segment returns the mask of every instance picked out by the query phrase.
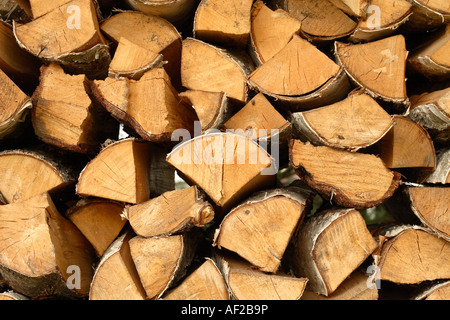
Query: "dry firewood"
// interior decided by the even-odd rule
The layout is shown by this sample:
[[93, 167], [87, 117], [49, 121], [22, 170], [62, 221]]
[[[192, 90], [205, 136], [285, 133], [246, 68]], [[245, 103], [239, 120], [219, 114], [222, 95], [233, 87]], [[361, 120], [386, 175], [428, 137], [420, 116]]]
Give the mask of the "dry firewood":
[[443, 239], [439, 238], [427, 229], [416, 226], [406, 226], [395, 226], [381, 231], [380, 236], [380, 248], [373, 254], [375, 258], [374, 265], [380, 269], [380, 279], [399, 284], [413, 284], [440, 279], [448, 279], [450, 276], [450, 243]]
[[323, 145], [353, 151], [370, 146], [380, 140], [392, 127], [394, 123], [391, 116], [373, 99], [368, 94], [355, 93], [351, 93], [347, 98], [331, 105], [303, 112], [292, 113], [291, 120], [299, 134], [307, 139], [316, 145]]
[[40, 62], [37, 58], [21, 48], [17, 43], [13, 33], [12, 27], [8, 24], [0, 20], [0, 67], [4, 73], [19, 86], [20, 89], [29, 95], [34, 91], [39, 81], [39, 72]]
[[187, 183], [199, 186], [212, 200], [218, 206], [227, 211], [236, 203], [255, 191], [274, 186], [276, 178], [275, 160], [255, 142], [245, 136], [232, 133], [210, 133], [184, 142], [175, 147], [167, 157], [167, 161], [176, 168], [178, 172]]
[[364, 262], [377, 247], [377, 243], [371, 235], [361, 214], [354, 209], [331, 209], [314, 214], [300, 229], [294, 243], [294, 257], [292, 267], [295, 274], [309, 279], [307, 289], [316, 293], [327, 296], [333, 293], [346, 278]]
[[450, 184], [450, 149], [445, 150], [438, 150], [436, 153], [436, 159], [437, 157], [436, 163], [437, 163], [435, 171], [430, 175], [429, 175], [425, 181], [426, 183], [435, 184]]
[[145, 72], [151, 69], [163, 67], [163, 54], [152, 52], [138, 44], [133, 43], [126, 38], [120, 38], [118, 45], [110, 65], [108, 73], [109, 77], [115, 78], [126, 77], [135, 80], [139, 80]]
[[409, 66], [416, 71], [424, 75], [425, 77], [438, 80], [445, 80], [450, 78], [450, 26], [447, 26], [446, 28], [439, 32], [428, 41], [412, 51], [407, 61]]
[[6, 203], [14, 203], [23, 201], [40, 194], [63, 186], [75, 181], [76, 177], [71, 169], [57, 162], [40, 152], [21, 150], [11, 150], [0, 153], [0, 191]]
[[16, 139], [20, 136], [20, 131], [23, 131], [26, 124], [26, 119], [32, 106], [31, 99], [7, 76], [0, 68], [0, 145], [13, 138]]
[[411, 96], [411, 109], [408, 118], [423, 126], [437, 144], [446, 144], [450, 139], [450, 88], [443, 89], [428, 93], [426, 92], [420, 95]]
[[391, 215], [395, 217], [398, 221], [411, 224], [422, 224], [440, 237], [450, 241], [450, 230], [449, 217], [447, 213], [449, 210], [450, 188], [446, 187], [431, 187], [419, 185], [419, 186], [404, 185], [398, 189], [394, 196], [385, 203], [386, 208], [388, 209]]
[[221, 129], [225, 121], [229, 119], [233, 113], [233, 106], [230, 104], [226, 93], [222, 92], [213, 92], [198, 90], [187, 90], [180, 93], [179, 96], [184, 102], [193, 106], [198, 118], [201, 123], [202, 134], [211, 129]]
[[[368, 0], [330, 0], [331, 3], [347, 14], [354, 17], [359, 18], [363, 17], [367, 14], [365, 10], [369, 3], [369, 2]], [[372, 2], [370, 2], [370, 4], [372, 4]]]
[[450, 21], [450, 6], [447, 0], [409, 0], [412, 4], [413, 16], [412, 14], [405, 26], [411, 31], [420, 32], [434, 29], [441, 26]]
[[251, 9], [253, 0], [202, 0], [197, 8], [194, 19], [194, 37], [206, 42], [231, 47], [246, 47], [249, 39], [251, 26]]
[[[36, 135], [43, 141], [63, 149], [81, 153], [95, 153], [106, 139], [117, 137], [119, 127], [117, 122], [101, 107], [93, 103], [85, 89], [87, 78], [83, 75], [69, 75], [58, 65], [54, 63], [48, 66], [42, 66], [41, 71], [40, 84], [33, 96], [32, 122]], [[102, 126], [96, 125], [100, 121]]]
[[188, 38], [183, 41], [183, 46], [181, 62], [181, 73], [182, 85], [188, 89], [217, 92], [223, 92], [227, 94], [228, 98], [236, 102], [243, 104], [247, 101], [248, 92], [247, 83], [247, 76], [252, 66], [240, 60], [229, 52], [199, 40], [191, 38]]
[[[93, 273], [92, 266], [95, 261], [95, 253], [91, 245], [75, 226], [58, 212], [48, 193], [43, 193], [26, 200], [16, 203], [0, 206], [0, 226], [2, 230], [0, 243], [2, 255], [0, 257], [0, 271], [3, 277], [12, 289], [31, 298], [44, 298], [49, 296], [72, 297], [83, 297], [87, 296]], [[71, 278], [74, 271], [76, 272], [76, 278]]]
[[134, 237], [129, 242], [131, 256], [136, 268], [141, 282], [148, 298], [151, 299], [157, 299], [161, 297], [168, 288], [178, 281], [185, 275], [186, 271], [194, 256], [195, 252], [196, 240], [194, 234], [183, 234], [167, 237], [158, 237], [152, 238]]
[[139, 204], [132, 206], [127, 206], [122, 215], [129, 221], [131, 226], [137, 235], [145, 237], [167, 236], [187, 230], [193, 227], [202, 227], [210, 223], [214, 218], [214, 209], [205, 198], [205, 195], [196, 185], [185, 189], [171, 191], [164, 193], [160, 196]]
[[43, 11], [42, 15], [25, 24], [13, 23], [14, 33], [17, 41], [20, 46], [45, 62], [56, 62], [64, 66], [65, 70], [71, 73], [84, 73], [91, 77], [96, 77], [106, 74], [110, 59], [109, 48], [106, 41], [101, 33], [98, 25], [97, 10], [96, 4], [91, 0], [53, 1], [54, 6], [43, 6], [43, 2], [38, 2]]
[[198, 2], [197, 0], [126, 0], [126, 3], [130, 5], [131, 7], [148, 15], [160, 16], [165, 19], [178, 26], [180, 26], [187, 22], [191, 17], [196, 6]]
[[234, 300], [299, 300], [305, 289], [308, 279], [304, 278], [298, 278], [281, 273], [273, 274], [267, 273], [254, 269], [252, 265], [243, 259], [230, 255], [226, 255], [215, 253], [214, 260], [221, 271], [225, 279], [231, 295]]
[[262, 93], [259, 93], [254, 97], [239, 111], [230, 118], [222, 127], [226, 130], [232, 130], [235, 132], [241, 132], [247, 135], [252, 139], [259, 141], [270, 141], [271, 137], [278, 136], [279, 142], [285, 142], [290, 137], [292, 130], [292, 124], [284, 118], [273, 106]]
[[95, 270], [90, 287], [89, 296], [89, 300], [146, 300], [146, 294], [141, 282], [134, 263], [131, 256], [129, 241], [134, 236], [132, 232], [127, 230], [113, 242], [103, 255]]
[[18, 293], [11, 290], [9, 291], [8, 291], [0, 293], [0, 302], [1, 300], [6, 301], [16, 301], [25, 300], [29, 300], [29, 298], [23, 295]]
[[214, 261], [208, 258], [207, 257], [204, 263], [190, 274], [177, 286], [166, 293], [162, 298], [164, 300], [230, 300], [228, 289], [220, 271]]
[[447, 300], [447, 302], [450, 298], [450, 280], [445, 280], [441, 281], [437, 281], [437, 282], [423, 288], [420, 293], [418, 293], [412, 298], [415, 300]]
[[161, 167], [157, 170], [151, 170], [159, 165], [151, 162], [158, 160], [156, 154], [163, 151], [151, 143], [133, 138], [128, 138], [110, 144], [101, 151], [94, 159], [89, 162], [81, 173], [79, 177], [76, 190], [79, 195], [83, 197], [91, 196], [133, 204], [139, 203], [149, 199], [151, 192], [157, 194], [166, 191], [168, 184], [164, 184], [157, 186], [153, 184], [152, 180], [158, 181], [171, 178], [172, 182], [169, 186], [173, 186], [174, 174], [173, 169], [168, 168], [165, 170]]
[[101, 24], [101, 31], [117, 45], [122, 37], [133, 43], [137, 44], [151, 53], [162, 54], [163, 58], [165, 62], [164, 67], [172, 81], [172, 83], [178, 91], [180, 88], [180, 71], [181, 49], [182, 45], [181, 40], [181, 36], [175, 27], [166, 20], [160, 17], [152, 15], [147, 15], [141, 12], [131, 11], [125, 11], [113, 15], [105, 20]]
[[370, 0], [370, 7], [367, 8], [368, 11], [365, 18], [361, 19], [353, 33], [349, 36], [349, 40], [354, 42], [373, 41], [390, 36], [412, 16], [412, 4], [407, 0], [386, 1], [382, 0]]
[[[157, 68], [146, 71], [138, 81], [132, 80], [107, 78], [104, 80], [96, 80], [90, 84], [94, 96], [111, 114], [115, 118], [133, 128], [143, 139], [154, 142], [161, 143], [166, 143], [171, 141], [173, 132], [180, 129], [186, 129], [192, 133], [194, 128], [194, 123], [197, 119], [195, 112], [191, 106], [183, 103], [176, 90], [172, 85], [171, 80], [166, 72], [164, 68]], [[147, 90], [150, 86], [153, 90]]]
[[308, 189], [303, 189], [296, 187], [263, 191], [252, 196], [232, 209], [225, 217], [216, 231], [213, 244], [220, 249], [226, 249], [236, 253], [251, 263], [258, 269], [265, 272], [274, 273], [278, 271], [282, 258], [292, 236], [296, 230], [297, 226], [302, 223], [313, 193]]
[[279, 9], [274, 11], [267, 7], [263, 1], [259, 0], [254, 3], [252, 10], [252, 14], [250, 40], [250, 53], [256, 65], [259, 66], [269, 60], [285, 46], [291, 40], [293, 35], [300, 33], [301, 21], [291, 17], [286, 11]]
[[394, 193], [400, 182], [400, 174], [392, 171], [387, 168], [381, 159], [374, 155], [358, 153], [342, 150], [335, 149], [327, 146], [319, 146], [315, 147], [308, 142], [304, 143], [299, 140], [292, 140], [290, 147], [290, 160], [292, 165], [303, 180], [314, 189], [326, 198], [331, 200], [337, 204], [346, 207], [352, 207], [360, 209], [372, 207], [382, 203]]
[[260, 66], [248, 77], [250, 86], [279, 102], [299, 108], [306, 106], [310, 108], [323, 104], [334, 102], [347, 94], [350, 88], [347, 78], [343, 69], [313, 45], [306, 40], [295, 34], [291, 41], [282, 49], [270, 59]]
[[81, 199], [73, 206], [66, 211], [65, 216], [73, 222], [94, 248], [98, 256], [101, 257], [107, 249], [118, 236], [126, 222], [121, 216], [124, 205], [117, 202], [90, 198], [92, 199]]
[[327, 296], [321, 295], [309, 290], [305, 290], [304, 294], [302, 295], [301, 300], [369, 300], [378, 300], [378, 291], [376, 287], [372, 287], [368, 286], [368, 275], [364, 273], [357, 269], [345, 280], [343, 281], [335, 291]]
[[423, 168], [423, 171], [433, 171], [436, 166], [436, 156], [433, 142], [428, 133], [421, 125], [410, 120], [403, 116], [395, 115], [393, 117], [395, 125], [379, 142], [380, 151], [379, 155], [388, 168], [394, 169], [407, 168]]
[[406, 92], [405, 76], [406, 62], [408, 53], [405, 47], [405, 40], [402, 34], [371, 42], [360, 44], [349, 44], [338, 42], [335, 43], [335, 53], [339, 64], [342, 65], [350, 78], [357, 86], [362, 88], [371, 96], [396, 105], [407, 106], [409, 102]]
[[342, 38], [350, 34], [356, 28], [356, 22], [354, 21], [330, 1], [328, 0], [319, 1], [311, 0], [302, 1], [294, 0], [281, 0], [281, 8], [285, 10], [293, 17], [301, 21], [302, 22], [301, 33], [310, 40], [317, 41], [327, 41]]

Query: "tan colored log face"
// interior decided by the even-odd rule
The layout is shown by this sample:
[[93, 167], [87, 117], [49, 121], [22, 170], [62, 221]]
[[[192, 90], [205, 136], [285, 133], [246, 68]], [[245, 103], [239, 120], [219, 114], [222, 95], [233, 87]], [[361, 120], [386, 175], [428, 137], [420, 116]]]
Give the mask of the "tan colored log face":
[[250, 203], [241, 205], [234, 209], [226, 216], [221, 224], [215, 243], [220, 248], [224, 248], [237, 253], [250, 262], [258, 269], [266, 272], [275, 273], [278, 269], [286, 247], [298, 224], [303, 218], [302, 214], [304, 206], [287, 197], [279, 196], [281, 197], [274, 197], [255, 203]]
[[286, 11], [279, 9], [274, 11], [270, 9], [261, 1], [256, 1], [253, 7], [252, 12], [251, 37], [257, 59], [261, 64], [269, 60], [283, 48], [291, 39], [294, 34], [298, 34], [300, 31], [301, 25], [300, 21], [291, 17]]
[[400, 284], [414, 284], [429, 280], [442, 279], [449, 278], [450, 270], [450, 246], [449, 242], [422, 230], [409, 229], [402, 232], [382, 246], [380, 266], [381, 270], [381, 279], [386, 280]]
[[380, 157], [385, 163], [388, 168], [429, 168], [434, 169], [436, 166], [436, 154], [433, 142], [428, 133], [422, 126], [402, 116], [395, 115], [393, 118], [395, 124], [389, 133], [386, 134], [380, 141], [380, 149], [381, 147]]
[[229, 296], [227, 287], [225, 281], [217, 267], [213, 261], [208, 259], [191, 274], [179, 285], [162, 297], [163, 300], [229, 300]]
[[246, 74], [244, 70], [238, 62], [218, 48], [196, 39], [189, 38], [182, 41], [183, 45], [181, 65], [181, 73], [182, 83], [187, 89], [219, 92], [223, 92], [227, 93], [228, 97], [242, 103], [246, 102], [247, 98], [247, 91]]
[[313, 188], [317, 190], [323, 195], [331, 199], [336, 203], [347, 207], [364, 208], [370, 207], [383, 202], [387, 198], [391, 196], [398, 186], [400, 179], [399, 175], [387, 169], [382, 160], [374, 155], [356, 153], [323, 146], [315, 147], [309, 143], [305, 144], [298, 140], [292, 140], [290, 149], [291, 155], [291, 163], [303, 177], [308, 184]]
[[215, 133], [198, 137], [178, 145], [167, 157], [167, 161], [175, 167], [188, 181], [201, 187], [219, 207], [228, 209], [245, 195], [273, 184], [275, 179], [274, 163], [272, 158], [258, 145], [247, 137], [229, 133]]
[[296, 114], [293, 115], [294, 124], [298, 130], [310, 140], [318, 144], [342, 149], [355, 150], [372, 145], [382, 138], [390, 129], [394, 124], [390, 115], [373, 99], [369, 95], [363, 94], [351, 94], [346, 99], [331, 105]]
[[402, 35], [398, 35], [364, 44], [345, 44], [336, 42], [335, 47], [337, 56], [340, 62], [350, 76], [358, 85], [367, 90], [375, 97], [380, 97], [389, 101], [397, 102], [404, 102], [407, 98], [405, 79], [405, 75], [407, 52], [405, 46], [405, 40]]
[[11, 79], [0, 69], [0, 99], [1, 103], [0, 120], [0, 124], [7, 121], [9, 119], [14, 116], [15, 113], [18, 112], [25, 102], [29, 99], [25, 93], [17, 87]]
[[135, 204], [149, 199], [150, 193], [150, 184], [149, 179], [151, 143], [133, 139], [126, 139], [110, 145], [104, 149], [88, 164], [80, 175], [77, 186], [77, 193], [84, 197], [91, 196]]
[[252, 0], [202, 0], [198, 6], [194, 20], [194, 37], [210, 43], [232, 46], [246, 47], [248, 41], [251, 27], [250, 15], [251, 15]]
[[35, 155], [22, 152], [8, 152], [0, 155], [0, 191], [7, 203], [13, 203], [25, 200], [61, 185], [66, 182], [65, 177], [53, 166], [44, 159]]
[[[44, 59], [54, 60], [65, 54], [87, 50], [97, 44], [105, 42], [99, 31], [96, 13], [96, 8], [91, 0], [72, 0], [52, 10], [38, 18], [28, 23], [21, 25], [15, 24], [15, 34], [18, 42], [34, 55]], [[79, 21], [80, 23], [80, 28], [75, 27], [73, 28], [68, 27], [70, 16], [70, 6], [78, 6], [80, 13]]]
[[330, 59], [313, 45], [306, 40], [296, 35], [294, 35], [291, 41], [273, 57], [254, 71], [249, 77], [250, 83], [264, 92], [280, 95], [289, 96], [299, 96], [313, 91], [317, 89], [337, 74], [339, 70], [339, 66]]

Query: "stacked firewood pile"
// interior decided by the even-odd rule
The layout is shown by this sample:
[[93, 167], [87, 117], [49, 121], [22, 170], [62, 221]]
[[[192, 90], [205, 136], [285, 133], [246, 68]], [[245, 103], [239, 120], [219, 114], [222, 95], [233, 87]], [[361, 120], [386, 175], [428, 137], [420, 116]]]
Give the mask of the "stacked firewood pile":
[[450, 110], [450, 4], [448, 0], [170, 0], [53, 0], [0, 0], [0, 299], [181, 300], [450, 299]]

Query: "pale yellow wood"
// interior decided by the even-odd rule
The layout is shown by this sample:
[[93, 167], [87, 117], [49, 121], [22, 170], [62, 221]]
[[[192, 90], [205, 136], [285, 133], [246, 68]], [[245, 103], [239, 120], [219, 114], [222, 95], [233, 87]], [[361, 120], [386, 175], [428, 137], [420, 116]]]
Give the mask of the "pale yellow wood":
[[198, 6], [194, 19], [194, 37], [210, 43], [220, 44], [224, 45], [246, 47], [249, 38], [251, 25], [251, 9], [253, 0], [202, 0]]
[[313, 45], [306, 40], [296, 35], [291, 40], [285, 47], [269, 60], [254, 71], [249, 77], [250, 84], [263, 92], [267, 92], [272, 94], [288, 96], [299, 96], [316, 90], [337, 74], [339, 70], [339, 66]]
[[31, 8], [33, 19], [35, 19], [69, 2], [71, 0], [57, 0], [53, 1], [50, 3], [46, 1], [38, 0], [28, 0], [29, 4]]

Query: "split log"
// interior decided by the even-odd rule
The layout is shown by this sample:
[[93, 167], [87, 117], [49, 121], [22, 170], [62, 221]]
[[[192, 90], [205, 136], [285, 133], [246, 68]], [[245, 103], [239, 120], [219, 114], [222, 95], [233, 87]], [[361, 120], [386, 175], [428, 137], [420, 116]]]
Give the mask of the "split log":
[[226, 249], [234, 252], [248, 261], [257, 269], [265, 272], [276, 273], [280, 266], [282, 258], [292, 236], [304, 218], [306, 209], [312, 200], [312, 193], [309, 189], [291, 188], [262, 191], [252, 196], [238, 205], [227, 214], [216, 231], [213, 244], [219, 249]]
[[[59, 213], [48, 193], [43, 193], [27, 200], [16, 203], [0, 206], [0, 225], [2, 229], [0, 243], [2, 255], [0, 257], [0, 271], [3, 277], [12, 289], [33, 299], [54, 296], [72, 298], [87, 297], [93, 273], [92, 266], [95, 262], [95, 254], [93, 248], [76, 227]], [[75, 271], [75, 278], [71, 277]]]
[[250, 40], [250, 53], [256, 65], [259, 66], [269, 60], [289, 43], [294, 34], [299, 34], [301, 27], [301, 23], [298, 19], [293, 18], [285, 11], [281, 9], [278, 9], [274, 11], [265, 5], [263, 1], [259, 0], [254, 3], [252, 10], [252, 14]]
[[410, 104], [406, 91], [405, 75], [407, 52], [403, 35], [398, 35], [367, 43], [359, 44], [348, 44], [340, 42], [335, 42], [335, 53], [339, 64], [343, 66], [350, 79], [359, 87], [363, 89], [374, 98], [391, 103], [399, 108], [403, 109]]
[[17, 150], [11, 150], [0, 153], [0, 191], [6, 203], [13, 203], [25, 201], [44, 192], [50, 191], [71, 183], [75, 181], [76, 177], [73, 171], [61, 163], [57, 163], [46, 155], [36, 152]]
[[[394, 169], [407, 168], [419, 168], [422, 170], [416, 170], [414, 175], [428, 175], [436, 168], [436, 155], [433, 142], [428, 133], [421, 125], [410, 120], [403, 116], [395, 115], [393, 118], [395, 124], [391, 130], [379, 141], [379, 146], [380, 150], [379, 155], [388, 168]], [[412, 179], [412, 175], [406, 174], [408, 178]], [[424, 179], [420, 177], [416, 179]]]
[[248, 77], [250, 86], [258, 91], [263, 93], [279, 104], [284, 104], [292, 108], [298, 109], [302, 107], [306, 107], [310, 108], [329, 103], [335, 102], [346, 96], [350, 89], [350, 85], [343, 69], [313, 45], [306, 40], [296, 35], [295, 34], [288, 44], [270, 59], [259, 67], [252, 73]]
[[213, 92], [198, 90], [187, 90], [180, 93], [179, 96], [185, 103], [192, 105], [201, 124], [202, 133], [204, 133], [211, 129], [221, 129], [225, 121], [226, 121], [232, 116], [234, 108], [229, 101], [226, 93], [222, 92]]
[[281, 273], [273, 274], [266, 273], [255, 269], [251, 264], [242, 259], [229, 255], [216, 254], [214, 260], [224, 276], [226, 282], [233, 300], [245, 300], [249, 301], [262, 300], [299, 300], [304, 292], [308, 279], [306, 278], [298, 278]]
[[301, 34], [310, 40], [317, 42], [334, 40], [348, 36], [356, 27], [356, 22], [352, 20], [349, 16], [336, 6], [329, 0], [318, 1], [312, 0], [301, 1], [295, 0], [281, 0], [280, 3], [281, 8], [285, 10], [293, 17], [301, 21], [302, 25]]
[[[95, 80], [90, 86], [94, 97], [115, 118], [119, 121], [134, 129], [143, 139], [158, 143], [167, 143], [171, 141], [174, 131], [185, 129], [192, 133], [194, 129], [194, 122], [198, 119], [192, 107], [184, 103], [173, 86], [171, 80], [166, 72], [164, 68], [156, 68], [145, 72], [139, 80], [135, 80], [106, 78], [105, 80]], [[150, 86], [153, 90], [147, 90]]]
[[139, 80], [145, 72], [151, 69], [163, 67], [163, 54], [152, 52], [138, 44], [133, 43], [126, 38], [120, 38], [117, 48], [109, 67], [108, 76], [112, 78], [117, 78], [126, 77], [135, 80]]
[[188, 89], [193, 90], [197, 90], [219, 92], [223, 92], [236, 103], [245, 104], [248, 96], [247, 77], [253, 66], [240, 60], [229, 52], [199, 40], [191, 38], [183, 39], [183, 45], [181, 63], [181, 73], [182, 85]]
[[96, 197], [133, 204], [143, 202], [149, 199], [151, 192], [158, 193], [166, 191], [167, 183], [157, 187], [150, 181], [158, 181], [171, 178], [172, 183], [168, 185], [173, 186], [174, 176], [173, 169], [161, 170], [152, 170], [157, 164], [152, 163], [154, 158], [155, 162], [157, 158], [154, 154], [162, 151], [151, 143], [133, 138], [129, 138], [112, 143], [106, 147], [93, 159], [88, 163], [81, 173], [79, 177], [76, 189], [77, 194], [83, 197]]
[[26, 120], [32, 106], [31, 99], [10, 79], [0, 68], [0, 145], [14, 138], [15, 139], [19, 138], [22, 134], [21, 132], [25, 130]]
[[447, 1], [443, 0], [436, 0], [432, 1], [426, 0], [411, 0], [413, 12], [413, 14], [408, 21], [405, 26], [410, 30], [416, 32], [421, 32], [425, 31], [432, 30], [441, 26], [450, 21], [450, 6]]
[[107, 201], [99, 199], [90, 199], [82, 199], [69, 209], [66, 211], [65, 216], [74, 223], [81, 232], [92, 245], [96, 252], [98, 257], [102, 256], [106, 250], [119, 235], [127, 220], [122, 219], [121, 215], [124, 205], [120, 203], [111, 201]]
[[120, 41], [120, 39], [124, 38], [133, 43], [138, 45], [152, 53], [162, 54], [164, 62], [164, 68], [170, 77], [175, 88], [179, 91], [181, 82], [180, 79], [181, 41], [181, 36], [177, 29], [168, 21], [160, 17], [152, 15], [147, 15], [141, 12], [131, 11], [126, 11], [115, 14], [101, 22], [101, 30], [116, 46]]
[[84, 73], [91, 77], [97, 77], [105, 74], [111, 59], [107, 43], [99, 29], [96, 4], [91, 0], [73, 0], [54, 2], [52, 7], [40, 6], [45, 12], [40, 16], [25, 24], [13, 23], [15, 37], [20, 46], [47, 63], [54, 62], [62, 65], [68, 73]]
[[126, 3], [136, 10], [140, 11], [148, 15], [152, 15], [159, 16], [165, 19], [178, 26], [185, 24], [192, 15], [198, 2], [197, 0], [126, 0]]
[[347, 14], [354, 17], [358, 18], [362, 17], [366, 15], [365, 8], [368, 6], [369, 2], [368, 0], [330, 0], [331, 3]]
[[369, 278], [365, 273], [358, 269], [357, 269], [345, 280], [343, 281], [335, 291], [327, 296], [321, 295], [316, 293], [312, 291], [306, 290], [302, 296], [301, 300], [368, 300], [378, 300], [379, 295], [377, 288], [369, 288], [368, 283]]
[[217, 45], [229, 47], [237, 47], [246, 48], [250, 36], [251, 22], [251, 11], [253, 0], [202, 0], [198, 6], [196, 12], [194, 19], [194, 26], [193, 31], [194, 37], [203, 41]]
[[440, 279], [448, 279], [450, 276], [450, 243], [443, 239], [438, 238], [427, 229], [415, 226], [399, 226], [387, 229], [381, 232], [380, 247], [374, 254], [375, 258], [375, 264], [380, 270], [380, 279], [399, 284], [413, 284]]
[[8, 291], [0, 293], [0, 302], [1, 300], [6, 301], [16, 301], [25, 300], [29, 300], [29, 298], [23, 295], [18, 293], [11, 290], [9, 291]]
[[146, 293], [141, 283], [134, 263], [131, 256], [129, 241], [133, 237], [133, 233], [128, 230], [117, 238], [105, 252], [95, 270], [90, 287], [89, 296], [89, 300], [146, 300]]
[[290, 158], [291, 164], [302, 179], [311, 187], [317, 191], [327, 199], [331, 200], [338, 205], [360, 209], [372, 207], [382, 203], [394, 193], [400, 182], [400, 174], [392, 171], [387, 168], [381, 159], [374, 155], [358, 153], [336, 149], [324, 146], [313, 146], [309, 142], [303, 143], [299, 140], [292, 140], [290, 147]]
[[435, 171], [430, 175], [428, 177], [425, 181], [426, 183], [435, 184], [450, 184], [450, 150], [446, 149], [440, 150], [436, 152], [437, 163]]
[[39, 72], [40, 62], [37, 58], [21, 48], [17, 43], [14, 35], [12, 27], [8, 24], [0, 20], [0, 69], [23, 91], [30, 96], [37, 86], [39, 81]]
[[132, 206], [127, 206], [122, 214], [129, 222], [136, 234], [142, 237], [168, 236], [191, 229], [193, 227], [202, 227], [210, 223], [214, 218], [214, 209], [205, 198], [205, 195], [196, 185], [185, 189], [171, 191], [164, 193], [160, 196], [139, 204]]
[[254, 192], [275, 185], [276, 176], [275, 161], [270, 155], [255, 142], [245, 136], [229, 133], [213, 133], [197, 137], [179, 144], [167, 157], [167, 161], [176, 168], [179, 174], [187, 183], [199, 186], [211, 198], [214, 203], [225, 211], [244, 198]]
[[424, 225], [439, 237], [450, 241], [450, 228], [448, 212], [450, 208], [449, 200], [450, 198], [450, 188], [444, 187], [412, 186], [407, 185], [401, 187], [395, 195], [385, 203], [386, 207], [392, 216], [393, 216], [399, 221], [410, 224]]
[[[99, 106], [93, 103], [85, 89], [87, 79], [85, 75], [69, 75], [58, 65], [53, 63], [48, 66], [41, 66], [40, 84], [33, 96], [32, 123], [37, 136], [46, 143], [78, 153], [96, 153], [103, 142], [109, 138], [116, 138], [118, 134], [118, 123], [112, 118]], [[101, 126], [96, 125], [101, 122]]]
[[292, 124], [284, 118], [273, 106], [262, 93], [259, 93], [254, 97], [240, 110], [231, 117], [222, 127], [226, 130], [230, 130], [236, 133], [240, 133], [248, 135], [252, 140], [269, 142], [273, 137], [277, 136], [280, 143], [286, 143], [292, 132]]
[[377, 243], [371, 235], [363, 218], [359, 212], [353, 209], [332, 209], [314, 214], [300, 229], [294, 243], [294, 250], [295, 254], [292, 267], [295, 274], [309, 279], [307, 289], [314, 292], [327, 296], [333, 293], [349, 275], [363, 263], [377, 247]]
[[170, 287], [184, 276], [187, 268], [193, 259], [195, 252], [195, 239], [190, 235], [184, 234], [182, 235], [176, 235], [168, 237], [152, 238], [134, 237], [129, 242], [131, 257], [136, 267], [137, 272], [148, 299], [159, 299], [166, 291]]
[[411, 52], [411, 54], [408, 59], [408, 66], [428, 78], [439, 80], [445, 80], [450, 78], [450, 26], [448, 26], [438, 33], [425, 43]]
[[438, 282], [426, 287], [419, 293], [412, 299], [416, 300], [449, 300], [450, 298], [450, 280], [446, 280], [448, 281], [438, 281]]
[[424, 127], [437, 144], [444, 144], [450, 141], [450, 88], [439, 90], [432, 92], [413, 96], [410, 98], [411, 102], [411, 109], [408, 118]]
[[365, 18], [360, 19], [356, 28], [348, 38], [353, 42], [367, 42], [377, 40], [391, 36], [397, 31], [399, 27], [406, 23], [413, 13], [412, 10], [412, 4], [407, 0], [386, 1], [382, 0], [371, 0], [365, 16]]
[[176, 287], [168, 291], [162, 298], [164, 300], [230, 300], [228, 289], [220, 271], [219, 270], [213, 260], [207, 258], [204, 263], [190, 274]]
[[368, 94], [355, 93], [351, 93], [347, 98], [337, 103], [308, 111], [292, 113], [291, 117], [291, 121], [300, 136], [305, 138], [316, 145], [323, 145], [336, 148], [354, 151], [371, 146], [380, 140], [392, 127], [394, 123], [391, 116], [373, 99]]

